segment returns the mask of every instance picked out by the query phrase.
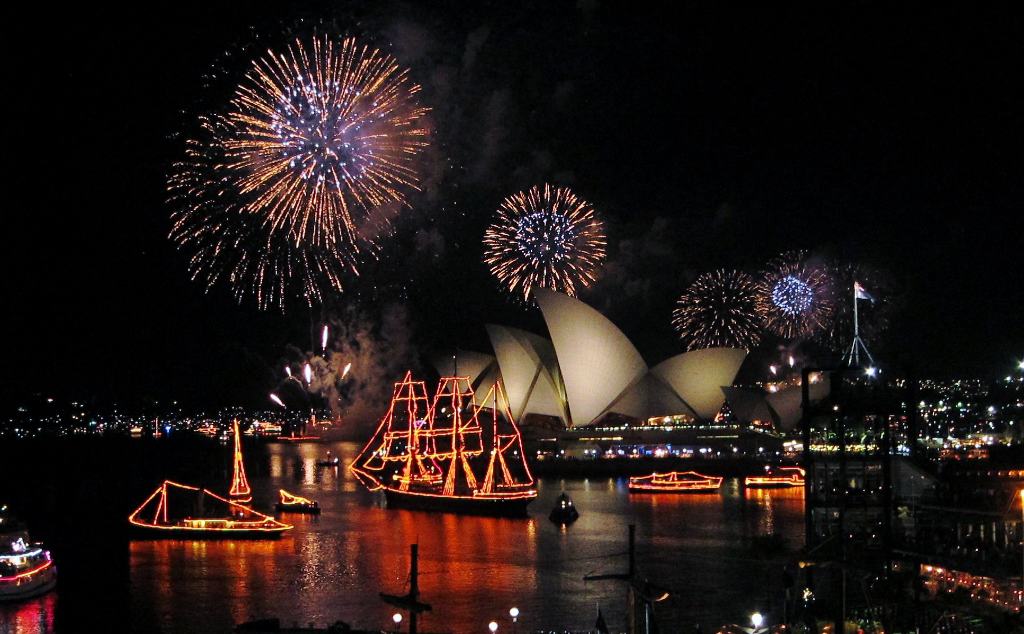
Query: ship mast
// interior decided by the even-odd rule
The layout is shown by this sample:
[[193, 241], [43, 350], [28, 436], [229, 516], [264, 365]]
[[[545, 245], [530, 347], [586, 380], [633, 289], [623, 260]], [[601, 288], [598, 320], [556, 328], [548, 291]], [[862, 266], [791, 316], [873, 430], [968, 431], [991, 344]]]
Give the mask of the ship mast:
[[[522, 442], [521, 434], [512, 417], [500, 379], [491, 389], [490, 396], [492, 400], [492, 449], [483, 488], [484, 493], [492, 493], [495, 485], [494, 481], [495, 463], [500, 465], [502, 477], [502, 485], [507, 487], [519, 484], [528, 485], [533, 483], [532, 475], [526, 462]], [[526, 481], [521, 483], [517, 483], [505, 458], [505, 452], [518, 447], [519, 455]], [[510, 434], [501, 434], [498, 429], [498, 416], [503, 413], [512, 429]], [[498, 407], [499, 392], [503, 403], [502, 411]]]
[[236, 418], [233, 422], [234, 438], [233, 470], [232, 483], [229, 496], [233, 502], [244, 505], [248, 504], [252, 501], [251, 490], [246, 477], [242, 455], [242, 448], [239, 427], [239, 423]]

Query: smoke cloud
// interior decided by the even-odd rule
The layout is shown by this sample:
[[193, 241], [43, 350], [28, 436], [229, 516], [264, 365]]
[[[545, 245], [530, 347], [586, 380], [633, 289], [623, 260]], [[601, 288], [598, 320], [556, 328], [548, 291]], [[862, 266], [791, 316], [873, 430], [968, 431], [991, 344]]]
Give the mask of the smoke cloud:
[[[375, 315], [364, 309], [348, 308], [344, 312], [329, 319], [329, 337], [327, 350], [321, 353], [304, 353], [296, 348], [291, 349], [293, 354], [302, 358], [302, 364], [309, 363], [312, 369], [312, 380], [307, 388], [310, 393], [322, 399], [335, 421], [340, 421], [345, 435], [362, 436], [385, 412], [391, 396], [393, 383], [401, 379], [405, 372], [418, 367], [418, 352], [413, 343], [413, 330], [406, 306], [395, 303], [384, 304]], [[351, 368], [345, 373], [346, 366]]]

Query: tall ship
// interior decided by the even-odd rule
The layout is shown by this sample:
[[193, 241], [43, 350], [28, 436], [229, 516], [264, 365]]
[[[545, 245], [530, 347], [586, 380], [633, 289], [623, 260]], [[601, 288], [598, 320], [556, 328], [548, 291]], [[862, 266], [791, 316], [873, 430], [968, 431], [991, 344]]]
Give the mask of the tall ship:
[[244, 538], [257, 539], [276, 538], [293, 527], [250, 508], [252, 499], [251, 490], [245, 473], [238, 420], [233, 425], [234, 437], [233, 468], [232, 484], [227, 499], [206, 489], [166, 480], [129, 516], [129, 522], [138, 533], [151, 537], [186, 539]]
[[390, 405], [374, 434], [350, 466], [350, 470], [371, 490], [382, 490], [390, 507], [497, 515], [525, 515], [528, 504], [538, 496], [526, 460], [520, 432], [512, 416], [501, 382], [496, 382], [482, 399], [477, 399], [468, 377], [442, 377], [433, 398], [429, 399], [424, 381], [414, 381], [410, 372], [395, 385]]
[[0, 602], [23, 600], [43, 594], [53, 589], [57, 581], [57, 570], [49, 551], [45, 550], [42, 544], [32, 543], [24, 526], [6, 514], [6, 507], [1, 507], [0, 512]]

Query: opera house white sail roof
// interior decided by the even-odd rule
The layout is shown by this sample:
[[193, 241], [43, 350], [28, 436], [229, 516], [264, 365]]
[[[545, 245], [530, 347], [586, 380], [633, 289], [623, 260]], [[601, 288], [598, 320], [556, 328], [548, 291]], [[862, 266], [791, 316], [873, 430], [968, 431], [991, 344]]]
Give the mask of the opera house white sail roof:
[[[688, 414], [698, 419], [711, 419], [717, 414], [725, 400], [723, 388], [731, 385], [747, 353], [742, 349], [718, 348], [699, 350], [673, 356], [650, 368], [632, 343], [615, 325], [593, 308], [578, 300], [556, 292], [538, 289], [534, 294], [550, 335], [550, 340], [519, 329], [492, 324], [486, 327], [495, 356], [478, 353], [459, 352], [457, 358], [458, 372], [476, 384], [488, 383], [500, 376], [504, 383], [514, 417], [521, 419], [530, 413], [558, 417], [568, 427], [590, 425], [610, 412], [642, 419], [675, 414]], [[454, 369], [452, 359], [441, 357], [434, 362], [439, 371], [444, 373]]]

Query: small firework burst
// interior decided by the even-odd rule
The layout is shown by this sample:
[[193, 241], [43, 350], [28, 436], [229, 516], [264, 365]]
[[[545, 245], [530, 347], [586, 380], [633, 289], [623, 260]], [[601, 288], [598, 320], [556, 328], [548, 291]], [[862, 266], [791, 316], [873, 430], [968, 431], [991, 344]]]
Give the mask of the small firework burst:
[[763, 325], [758, 306], [758, 285], [751, 276], [742, 272], [721, 269], [700, 275], [677, 300], [677, 306], [673, 313], [672, 323], [689, 350], [717, 347], [732, 347], [750, 350], [760, 342]]
[[768, 330], [781, 337], [789, 339], [819, 335], [829, 327], [834, 311], [831, 275], [825, 266], [811, 263], [804, 251], [785, 252], [770, 262], [759, 280], [758, 310], [763, 317]]
[[534, 288], [546, 288], [575, 296], [580, 288], [592, 284], [606, 256], [606, 240], [602, 223], [591, 204], [576, 196], [570, 189], [546, 184], [542, 188], [536, 186], [508, 197], [497, 210], [495, 219], [484, 234], [484, 260], [495, 277], [513, 294], [528, 300]]

